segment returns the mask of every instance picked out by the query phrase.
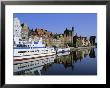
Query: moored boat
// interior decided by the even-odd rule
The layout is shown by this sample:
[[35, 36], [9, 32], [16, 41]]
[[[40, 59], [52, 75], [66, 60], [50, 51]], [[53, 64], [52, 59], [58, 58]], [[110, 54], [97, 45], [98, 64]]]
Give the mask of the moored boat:
[[69, 46], [68, 48], [59, 48], [57, 49], [57, 53], [63, 53], [71, 51], [70, 50]]
[[54, 48], [52, 47], [46, 47], [44, 43], [42, 42], [42, 38], [40, 38], [38, 42], [35, 42], [23, 44], [18, 44], [15, 46], [14, 47], [14, 59], [18, 59], [29, 58], [44, 57], [43, 56], [53, 55], [57, 53], [56, 52]]

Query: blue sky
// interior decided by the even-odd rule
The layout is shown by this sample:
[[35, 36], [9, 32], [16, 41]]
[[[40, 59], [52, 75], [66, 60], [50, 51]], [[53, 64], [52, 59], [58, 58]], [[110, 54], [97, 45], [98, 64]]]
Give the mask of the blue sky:
[[31, 29], [34, 28], [32, 29], [38, 28], [42, 28], [51, 32], [56, 33], [63, 33], [66, 28], [71, 29], [72, 26], [74, 26], [75, 33], [77, 33], [80, 37], [80, 35], [82, 36], [86, 36], [88, 37], [93, 35], [97, 36], [97, 14], [95, 13], [14, 13], [14, 17], [18, 17], [20, 19], [21, 23], [24, 23], [28, 25], [30, 29], [31, 27]]

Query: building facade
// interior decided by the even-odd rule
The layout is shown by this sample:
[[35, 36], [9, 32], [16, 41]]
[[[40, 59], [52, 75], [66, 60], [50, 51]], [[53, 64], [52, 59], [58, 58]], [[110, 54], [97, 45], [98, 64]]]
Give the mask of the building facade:
[[64, 42], [65, 44], [72, 43], [73, 45], [73, 41], [74, 31], [74, 27], [72, 27], [72, 30], [66, 28], [66, 30], [64, 32]]
[[35, 31], [34, 36], [41, 37], [43, 38], [43, 42], [47, 43], [46, 44], [46, 46], [52, 46], [52, 45], [53, 41], [52, 43], [53, 39], [53, 35], [52, 32], [50, 32], [46, 30], [42, 29], [37, 29], [36, 27]]
[[54, 34], [53, 41], [53, 45], [59, 47], [64, 47], [64, 34]]
[[73, 38], [73, 46], [76, 47], [86, 47], [91, 45], [89, 39], [87, 37], [77, 36], [77, 33]]
[[21, 36], [23, 41], [28, 41], [29, 37], [29, 28], [26, 24], [22, 23], [24, 24], [21, 24], [21, 28], [22, 26], [21, 31]]
[[19, 19], [18, 18], [14, 18], [14, 45], [21, 43], [19, 41], [21, 38], [21, 24]]
[[95, 42], [96, 36], [90, 36], [90, 42], [92, 46], [95, 45], [96, 41]]

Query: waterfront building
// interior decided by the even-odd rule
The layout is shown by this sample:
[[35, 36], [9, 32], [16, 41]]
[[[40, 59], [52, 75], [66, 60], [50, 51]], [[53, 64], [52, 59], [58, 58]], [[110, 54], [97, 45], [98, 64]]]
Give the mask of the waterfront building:
[[29, 37], [29, 28], [26, 24], [22, 23], [24, 24], [21, 24], [21, 28], [22, 26], [21, 31], [21, 36], [23, 41], [28, 41]]
[[66, 28], [66, 30], [64, 32], [64, 42], [65, 44], [70, 43], [74, 44], [73, 43], [73, 39], [74, 33], [74, 27], [72, 27], [72, 30]]
[[25, 42], [30, 42], [35, 41], [33, 42], [38, 42], [40, 37], [42, 37], [42, 41], [45, 42], [46, 46], [52, 47], [50, 46], [65, 47], [69, 46], [72, 47], [80, 47], [94, 45], [95, 43], [95, 36], [91, 36], [90, 39], [87, 39], [87, 37], [77, 36], [77, 33], [74, 37], [74, 28], [73, 26], [71, 30], [66, 28], [63, 34], [53, 34], [53, 33], [48, 31], [41, 28], [36, 28], [35, 30], [31, 29], [29, 29], [28, 25], [24, 24], [25, 23], [21, 24], [19, 19], [18, 18], [14, 18], [14, 45], [15, 43], [15, 39], [17, 44], [27, 43]]
[[73, 46], [76, 47], [83, 47], [90, 46], [91, 45], [89, 39], [86, 38], [88, 37], [81, 37], [83, 36], [78, 37], [77, 34], [73, 37]]
[[88, 38], [85, 42], [85, 46], [90, 46], [91, 45], [89, 40]]
[[18, 40], [21, 40], [21, 24], [19, 19], [18, 18], [14, 18], [14, 45], [19, 44], [21, 42]]
[[96, 36], [90, 36], [90, 41], [91, 45], [95, 45], [96, 41], [95, 43]]
[[90, 46], [90, 42], [88, 38], [87, 40], [87, 37], [82, 37], [82, 46]]
[[52, 46], [53, 35], [52, 32], [50, 32], [46, 30], [42, 29], [37, 29], [36, 27], [35, 32], [35, 36], [40, 37], [44, 38], [43, 39], [43, 42], [47, 43], [46, 44], [46, 46]]
[[54, 34], [53, 39], [53, 45], [59, 47], [64, 47], [64, 34]]
[[32, 36], [34, 34], [34, 30], [32, 29], [30, 29], [28, 35], [28, 36]]
[[73, 47], [78, 47], [77, 44], [77, 37], [78, 39], [77, 32], [76, 34], [73, 38]]
[[52, 37], [53, 34], [51, 34], [53, 33], [43, 29], [37, 29], [36, 27], [35, 32], [38, 37], [41, 37], [48, 38]]

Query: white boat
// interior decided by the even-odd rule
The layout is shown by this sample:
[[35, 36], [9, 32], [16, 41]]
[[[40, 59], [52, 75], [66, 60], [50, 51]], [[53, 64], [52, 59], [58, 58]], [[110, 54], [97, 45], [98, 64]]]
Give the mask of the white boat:
[[70, 48], [58, 48], [57, 51], [57, 53], [63, 53], [71, 51], [70, 50]]
[[54, 48], [52, 47], [45, 47], [45, 45], [42, 41], [42, 38], [40, 38], [38, 42], [36, 42], [32, 41], [31, 43], [19, 44], [15, 45], [17, 46], [14, 45], [14, 59], [18, 60], [20, 59], [27, 58], [25, 59], [30, 58], [42, 57], [56, 54], [56, 52]]
[[65, 52], [63, 53], [58, 53], [57, 56], [61, 56], [68, 55], [71, 53], [69, 52]]

